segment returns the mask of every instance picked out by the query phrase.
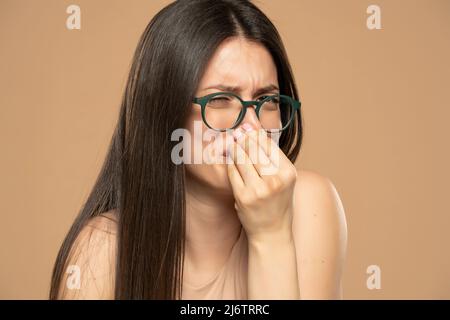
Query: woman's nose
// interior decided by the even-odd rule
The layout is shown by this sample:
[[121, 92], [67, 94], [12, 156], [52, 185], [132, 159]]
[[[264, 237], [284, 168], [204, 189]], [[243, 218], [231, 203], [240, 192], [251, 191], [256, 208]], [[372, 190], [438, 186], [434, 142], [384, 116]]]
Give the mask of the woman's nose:
[[257, 130], [262, 128], [261, 124], [257, 116], [255, 108], [257, 107], [255, 106], [248, 106], [246, 112], [246, 113], [242, 121], [239, 126], [240, 127], [245, 123], [246, 123], [250, 124], [253, 128]]

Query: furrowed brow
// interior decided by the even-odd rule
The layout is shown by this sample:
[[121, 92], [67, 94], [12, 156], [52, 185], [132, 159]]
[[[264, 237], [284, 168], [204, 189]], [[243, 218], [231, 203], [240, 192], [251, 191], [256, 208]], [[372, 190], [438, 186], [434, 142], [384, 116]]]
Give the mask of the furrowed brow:
[[[203, 90], [212, 89], [217, 89], [221, 91], [230, 92], [237, 94], [239, 94], [242, 92], [242, 88], [238, 86], [232, 86], [220, 84], [216, 84], [218, 85], [213, 85], [206, 88]], [[255, 97], [262, 94], [277, 91], [279, 92], [279, 88], [275, 85], [274, 84], [270, 84], [266, 86], [258, 89], [253, 93]]]

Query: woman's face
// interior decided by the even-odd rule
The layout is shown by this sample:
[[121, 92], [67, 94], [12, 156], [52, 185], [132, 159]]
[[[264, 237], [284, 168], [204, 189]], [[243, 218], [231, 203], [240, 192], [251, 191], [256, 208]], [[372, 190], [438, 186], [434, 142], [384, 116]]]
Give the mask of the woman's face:
[[[230, 38], [223, 42], [218, 48], [211, 59], [196, 91], [195, 97], [201, 97], [211, 93], [228, 91], [218, 85], [240, 88], [237, 94], [244, 100], [258, 100], [264, 96], [279, 93], [279, 87], [276, 67], [270, 54], [263, 45], [240, 38]], [[187, 120], [186, 129], [190, 132], [191, 142], [191, 163], [186, 164], [187, 177], [196, 179], [208, 187], [220, 192], [231, 193], [231, 186], [228, 179], [225, 160], [220, 156], [232, 138], [229, 134], [209, 130], [209, 133], [214, 133], [218, 138], [214, 144], [214, 139], [207, 135], [208, 128], [202, 121], [200, 104], [192, 104], [191, 112]], [[254, 106], [248, 108], [245, 117], [240, 124], [249, 123], [256, 129], [260, 129], [261, 125], [255, 112]], [[205, 163], [204, 154], [210, 155], [214, 163]], [[275, 87], [264, 92], [256, 93], [260, 89], [271, 85]], [[200, 156], [201, 163], [194, 162], [194, 158]], [[217, 113], [217, 118], [223, 117]], [[216, 116], [212, 112], [210, 116]], [[222, 164], [218, 160], [222, 159]], [[200, 134], [196, 133], [201, 130]], [[280, 119], [272, 119], [276, 121]]]

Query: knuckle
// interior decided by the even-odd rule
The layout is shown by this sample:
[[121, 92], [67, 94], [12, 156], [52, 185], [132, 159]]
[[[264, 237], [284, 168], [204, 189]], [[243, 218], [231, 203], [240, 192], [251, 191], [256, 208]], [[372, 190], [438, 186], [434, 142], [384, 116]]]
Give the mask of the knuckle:
[[256, 198], [259, 200], [263, 200], [269, 198], [271, 194], [271, 192], [270, 188], [262, 187], [260, 187], [256, 192]]
[[251, 206], [255, 201], [257, 197], [254, 191], [250, 190], [246, 191], [244, 191], [239, 198], [239, 204], [245, 207]]
[[279, 176], [275, 175], [271, 176], [268, 176], [267, 181], [268, 188], [273, 192], [279, 191], [283, 186], [283, 184]]
[[293, 164], [287, 171], [286, 169], [285, 178], [287, 183], [290, 184], [294, 183], [297, 179], [297, 175], [298, 175], [296, 167]]

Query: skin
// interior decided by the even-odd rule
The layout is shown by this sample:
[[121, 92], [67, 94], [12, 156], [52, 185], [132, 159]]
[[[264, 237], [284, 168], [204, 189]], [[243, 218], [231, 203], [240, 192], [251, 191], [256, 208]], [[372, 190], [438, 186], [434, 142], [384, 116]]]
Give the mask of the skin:
[[[229, 155], [227, 163], [207, 164], [187, 164], [186, 199], [187, 204], [186, 213], [185, 281], [195, 285], [205, 282], [217, 273], [226, 262], [242, 226], [246, 232], [248, 243], [248, 299], [342, 299], [341, 276], [345, 260], [347, 241], [347, 228], [344, 209], [336, 188], [329, 179], [315, 172], [297, 169], [267, 134], [259, 134], [261, 127], [254, 109], [250, 107], [238, 129], [234, 131], [234, 137], [221, 137], [226, 142], [220, 152], [226, 150]], [[196, 91], [196, 97], [223, 90], [206, 88], [214, 84], [232, 85], [241, 87], [239, 94], [244, 100], [257, 100], [256, 90], [269, 84], [278, 85], [276, 67], [269, 52], [261, 45], [239, 38], [233, 38], [223, 42], [210, 61]], [[78, 240], [82, 258], [74, 259], [74, 263], [89, 263], [84, 279], [90, 279], [75, 296], [69, 292], [64, 298], [75, 298], [108, 299], [113, 297], [112, 274], [115, 254], [113, 245], [104, 245], [105, 241], [97, 241], [100, 245], [88, 245], [86, 241]], [[115, 242], [114, 212], [108, 212], [102, 217], [97, 217], [81, 232], [80, 239], [89, 233], [94, 244], [97, 239], [110, 239], [105, 243]], [[201, 121], [200, 107], [193, 104], [191, 113], [186, 122], [186, 129], [193, 133], [195, 121]], [[274, 168], [273, 174], [265, 175], [262, 170], [267, 167]], [[197, 137], [197, 142], [205, 146], [206, 142]], [[276, 90], [264, 94], [276, 93]]]

